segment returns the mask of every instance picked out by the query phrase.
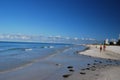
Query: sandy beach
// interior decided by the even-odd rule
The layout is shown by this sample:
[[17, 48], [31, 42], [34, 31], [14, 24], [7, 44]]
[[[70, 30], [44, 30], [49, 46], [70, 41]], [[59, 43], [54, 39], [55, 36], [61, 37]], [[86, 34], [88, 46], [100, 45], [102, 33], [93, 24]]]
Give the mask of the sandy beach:
[[[5, 72], [0, 72], [0, 80], [119, 80], [120, 78], [120, 60], [119, 62], [120, 57], [119, 50], [118, 52], [114, 52], [114, 47], [106, 49], [106, 51], [102, 52], [99, 51], [99, 48], [95, 48], [97, 47], [92, 45], [86, 45], [90, 48], [89, 49], [82, 52], [79, 52], [75, 50], [72, 48], [67, 49], [62, 52], [60, 52], [57, 54], [52, 55], [36, 61], [33, 62], [35, 63], [30, 64], [26, 66], [26, 65], [22, 67], [12, 70]], [[117, 48], [119, 48], [118, 46]]]
[[120, 0], [0, 0], [0, 80], [120, 80]]
[[[79, 54], [81, 54], [94, 57], [103, 58], [111, 60], [120, 60], [120, 46], [107, 46], [105, 51], [100, 52], [99, 49], [99, 45], [87, 45], [90, 49], [84, 52], [80, 52]], [[84, 79], [87, 80], [119, 80], [120, 78], [119, 74], [120, 76], [120, 65], [112, 66], [114, 65], [107, 65], [106, 67], [102, 67], [102, 69], [99, 69], [98, 73], [97, 71], [92, 74], [92, 75], [99, 74], [97, 76], [99, 77], [92, 76], [95, 78], [93, 79]], [[92, 73], [90, 72], [88, 73], [91, 73], [87, 75], [89, 75]], [[98, 67], [97, 68], [98, 70]]]
[[80, 54], [88, 55], [94, 57], [102, 58], [109, 59], [118, 59], [119, 61], [120, 57], [120, 46], [106, 46], [106, 50], [104, 52], [103, 49], [101, 53], [99, 49], [100, 46], [98, 45], [88, 45], [86, 46], [90, 48], [90, 49], [84, 52], [80, 52]]

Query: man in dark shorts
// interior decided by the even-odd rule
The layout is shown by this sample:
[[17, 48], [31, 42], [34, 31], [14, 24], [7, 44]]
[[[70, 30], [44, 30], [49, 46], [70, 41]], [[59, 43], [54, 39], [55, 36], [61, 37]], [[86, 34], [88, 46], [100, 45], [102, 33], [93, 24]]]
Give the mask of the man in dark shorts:
[[102, 50], [102, 45], [100, 45], [100, 53]]

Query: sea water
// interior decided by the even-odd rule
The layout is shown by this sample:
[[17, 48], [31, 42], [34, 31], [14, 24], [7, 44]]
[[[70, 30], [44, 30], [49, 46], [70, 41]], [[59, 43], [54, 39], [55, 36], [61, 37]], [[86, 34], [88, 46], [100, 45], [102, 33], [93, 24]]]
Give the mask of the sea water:
[[59, 54], [64, 52], [64, 51], [68, 49], [73, 48], [74, 51], [79, 50], [79, 51], [85, 49], [85, 47], [71, 44], [63, 44], [47, 43], [33, 43], [17, 42], [0, 42], [0, 72], [8, 71], [12, 69], [19, 68], [19, 67], [27, 65], [33, 63], [38, 60], [43, 60], [53, 55]]

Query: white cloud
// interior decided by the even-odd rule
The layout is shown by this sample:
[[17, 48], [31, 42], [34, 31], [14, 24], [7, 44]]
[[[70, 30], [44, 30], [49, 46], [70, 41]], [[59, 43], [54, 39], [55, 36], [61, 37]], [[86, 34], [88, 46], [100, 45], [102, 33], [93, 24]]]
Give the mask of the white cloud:
[[78, 40], [77, 36], [76, 38], [75, 36], [74, 40]]
[[96, 39], [90, 38], [83, 38], [79, 39], [78, 37], [73, 38], [67, 37], [63, 37], [59, 35], [57, 36], [43, 36], [39, 35], [35, 36], [36, 35], [30, 35], [16, 34], [0, 34], [0, 40], [3, 40], [12, 41], [10, 40], [15, 41], [24, 41], [33, 42], [31, 41], [40, 42], [50, 42], [57, 43], [55, 42], [60, 43], [72, 43], [77, 42], [77, 43], [81, 42], [81, 39], [83, 41], [88, 40], [92, 40], [92, 41]]
[[2, 35], [0, 35], [0, 39], [4, 39], [4, 36]]
[[64, 38], [68, 40], [71, 38], [69, 37]]
[[0, 38], [1, 39], [30, 39], [30, 37], [25, 35], [13, 35], [7, 34], [3, 35], [5, 34], [2, 35], [1, 33]]

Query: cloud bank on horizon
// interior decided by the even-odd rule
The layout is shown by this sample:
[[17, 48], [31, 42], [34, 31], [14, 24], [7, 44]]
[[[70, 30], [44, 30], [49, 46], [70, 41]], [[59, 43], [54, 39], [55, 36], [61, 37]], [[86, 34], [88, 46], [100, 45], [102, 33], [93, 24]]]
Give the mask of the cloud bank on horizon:
[[88, 43], [93, 42], [97, 41], [96, 40], [92, 38], [80, 38], [76, 37], [72, 38], [70, 37], [56, 36], [50, 36], [36, 35], [30, 35], [16, 34], [0, 34], [0, 41], [11, 41], [26, 42], [35, 42], [50, 43], [83, 43], [81, 44], [85, 43], [86, 40], [86, 42], [89, 41]]

